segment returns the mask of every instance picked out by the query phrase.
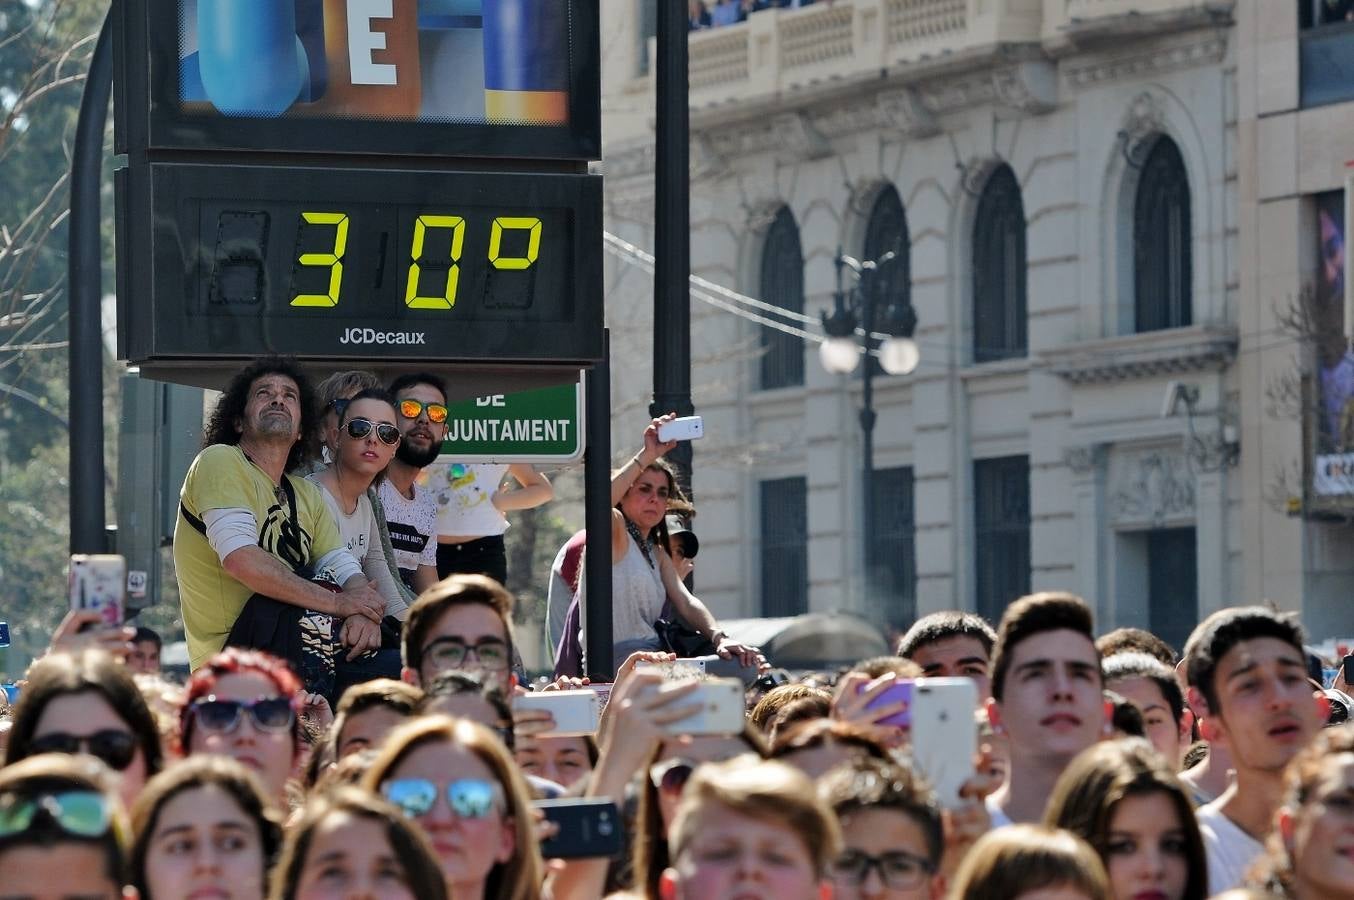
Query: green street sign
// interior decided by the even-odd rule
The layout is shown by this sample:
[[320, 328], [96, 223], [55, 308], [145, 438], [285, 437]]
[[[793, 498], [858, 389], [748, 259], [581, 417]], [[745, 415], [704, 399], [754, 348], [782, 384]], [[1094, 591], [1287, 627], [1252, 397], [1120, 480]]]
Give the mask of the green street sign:
[[447, 432], [439, 459], [445, 462], [553, 463], [565, 464], [580, 461], [584, 452], [583, 386], [582, 382], [509, 394], [491, 395], [449, 405]]

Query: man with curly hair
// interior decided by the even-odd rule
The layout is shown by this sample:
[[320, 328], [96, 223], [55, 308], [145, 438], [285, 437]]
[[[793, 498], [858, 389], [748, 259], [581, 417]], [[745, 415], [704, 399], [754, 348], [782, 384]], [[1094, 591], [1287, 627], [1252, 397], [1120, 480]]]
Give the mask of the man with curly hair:
[[[183, 487], [173, 549], [191, 668], [196, 669], [228, 643], [257, 646], [257, 632], [271, 625], [274, 632], [301, 629], [303, 635], [283, 634], [276, 639], [293, 647], [313, 647], [338, 637], [352, 659], [380, 647], [384, 600], [363, 575], [359, 563], [344, 546], [316, 485], [301, 477], [289, 477], [317, 437], [319, 417], [310, 383], [294, 362], [279, 357], [258, 360], [237, 374], [223, 393], [204, 431], [204, 448], [190, 467]], [[334, 571], [343, 589], [335, 593], [310, 580], [309, 573], [326, 569]], [[263, 625], [252, 637], [240, 634], [240, 625]], [[332, 680], [333, 660], [326, 665]], [[263, 648], [281, 652], [277, 644]]]

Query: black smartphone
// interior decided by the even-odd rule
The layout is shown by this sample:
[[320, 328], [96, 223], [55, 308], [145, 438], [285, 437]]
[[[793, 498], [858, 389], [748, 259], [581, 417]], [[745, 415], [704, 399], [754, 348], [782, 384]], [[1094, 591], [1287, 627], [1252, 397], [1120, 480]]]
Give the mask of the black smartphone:
[[1342, 671], [1343, 677], [1347, 685], [1354, 685], [1354, 666], [1351, 666], [1351, 661], [1354, 661], [1354, 654], [1348, 654], [1344, 656], [1342, 664]]
[[615, 858], [622, 852], [624, 825], [616, 804], [608, 799], [586, 798], [564, 798], [536, 801], [532, 806], [543, 811], [546, 819], [558, 825], [558, 833], [552, 838], [541, 843], [541, 853], [545, 859]]

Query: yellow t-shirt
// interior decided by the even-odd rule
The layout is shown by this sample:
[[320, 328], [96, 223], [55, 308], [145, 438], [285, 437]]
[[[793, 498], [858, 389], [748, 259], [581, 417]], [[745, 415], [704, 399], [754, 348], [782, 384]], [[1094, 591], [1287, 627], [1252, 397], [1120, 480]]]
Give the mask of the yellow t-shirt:
[[[273, 481], [235, 445], [212, 445], [201, 452], [190, 467], [180, 497], [183, 506], [200, 520], [211, 509], [245, 508], [251, 511], [260, 527], [258, 545], [292, 568], [298, 563], [309, 565], [342, 545], [338, 527], [326, 508], [317, 486], [301, 477], [289, 478], [295, 491], [302, 558], [296, 561], [291, 550], [295, 542], [283, 539], [292, 527], [287, 505], [278, 502]], [[229, 575], [205, 537], [179, 513], [172, 545], [191, 669], [196, 669], [224, 647], [225, 640], [253, 590]]]

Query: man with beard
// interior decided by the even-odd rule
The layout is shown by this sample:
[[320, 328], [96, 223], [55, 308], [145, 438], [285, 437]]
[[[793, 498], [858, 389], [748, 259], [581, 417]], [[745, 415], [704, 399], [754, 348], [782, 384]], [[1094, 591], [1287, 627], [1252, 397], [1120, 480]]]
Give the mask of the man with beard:
[[[289, 647], [264, 646], [296, 664], [289, 650], [331, 644], [336, 619], [342, 621], [337, 637], [354, 655], [378, 648], [385, 602], [368, 582], [357, 561], [342, 543], [337, 526], [314, 483], [285, 474], [295, 469], [318, 427], [312, 391], [303, 374], [288, 360], [273, 358], [255, 362], [233, 377], [205, 428], [204, 449], [193, 462], [183, 485], [173, 550], [191, 666], [194, 670], [226, 645], [255, 646], [252, 625], [266, 616], [275, 626], [286, 618], [287, 627], [269, 631]], [[309, 573], [330, 569], [343, 590], [334, 592], [309, 579]], [[318, 661], [332, 685], [333, 660]]]
[[437, 508], [433, 496], [415, 481], [422, 470], [436, 460], [446, 433], [447, 411], [445, 385], [441, 378], [428, 373], [412, 373], [398, 377], [389, 388], [396, 401], [397, 423], [403, 436], [380, 486], [380, 498], [401, 577], [416, 595], [437, 583]]

